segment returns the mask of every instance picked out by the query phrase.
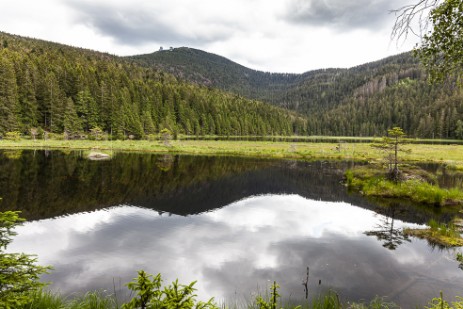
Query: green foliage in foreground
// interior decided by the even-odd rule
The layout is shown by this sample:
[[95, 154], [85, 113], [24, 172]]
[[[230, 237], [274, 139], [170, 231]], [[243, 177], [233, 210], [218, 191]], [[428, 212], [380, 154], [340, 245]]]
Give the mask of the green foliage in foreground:
[[133, 281], [127, 284], [129, 289], [136, 293], [136, 296], [128, 303], [123, 305], [121, 309], [134, 309], [138, 308], [147, 309], [153, 308], [160, 309], [218, 309], [218, 307], [211, 298], [208, 302], [197, 301], [194, 287], [196, 280], [188, 285], [179, 284], [177, 279], [170, 285], [161, 290], [161, 284], [162, 280], [160, 274], [153, 277], [142, 270], [138, 272], [138, 277], [133, 279]]
[[459, 297], [457, 297], [457, 301], [456, 301], [449, 303], [443, 299], [443, 293], [441, 292], [439, 297], [433, 298], [430, 303], [429, 301], [429, 306], [424, 307], [427, 309], [459, 309], [463, 308], [463, 298]]
[[18, 308], [21, 309], [91, 309], [115, 309], [119, 308], [116, 299], [113, 295], [106, 295], [100, 292], [89, 292], [83, 295], [70, 300], [66, 299], [60, 295], [47, 291], [39, 290], [33, 293], [30, 302]]
[[[164, 308], [168, 309], [185, 308], [213, 308], [218, 309], [219, 307], [212, 303], [207, 307], [201, 307], [200, 304], [204, 305], [208, 303], [197, 302], [195, 307], [189, 307], [191, 303], [184, 304], [171, 300], [169, 305], [160, 303], [154, 306], [150, 305], [143, 307], [140, 303], [137, 307], [133, 307], [131, 303], [119, 306], [114, 295], [107, 295], [97, 292], [86, 293], [84, 296], [69, 300], [67, 300], [58, 294], [42, 291], [37, 291], [33, 296], [29, 304], [23, 305], [16, 308], [21, 309], [107, 309], [140, 308]], [[284, 304], [278, 301], [279, 297], [276, 284], [271, 287], [271, 293], [270, 298], [266, 299], [259, 294], [254, 301], [237, 307], [232, 307], [235, 309], [296, 309], [300, 308], [307, 309], [392, 309], [401, 308], [397, 304], [387, 301], [381, 297], [376, 297], [369, 302], [352, 302], [342, 303], [335, 292], [330, 292], [325, 295], [319, 296], [310, 301], [303, 302], [299, 305], [295, 306], [293, 301], [289, 304]], [[440, 296], [436, 297], [429, 301], [425, 309], [459, 309], [463, 308], [463, 298], [457, 297], [456, 301], [450, 303], [444, 299], [442, 292]], [[220, 307], [224, 309], [229, 308], [226, 304]], [[149, 278], [157, 278], [152, 276], [145, 274]], [[141, 278], [136, 278], [137, 282]], [[183, 295], [179, 294], [180, 298]]]
[[0, 212], [0, 308], [16, 308], [28, 302], [34, 292], [45, 285], [39, 281], [40, 274], [46, 273], [49, 268], [36, 265], [37, 260], [34, 256], [23, 253], [5, 253], [6, 247], [12, 242], [12, 237], [17, 234], [12, 230], [24, 220], [19, 217], [19, 212], [8, 211], [4, 212]]

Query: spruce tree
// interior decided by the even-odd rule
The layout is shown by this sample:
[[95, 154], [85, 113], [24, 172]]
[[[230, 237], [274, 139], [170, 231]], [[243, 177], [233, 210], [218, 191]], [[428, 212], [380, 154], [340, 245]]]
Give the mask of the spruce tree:
[[0, 54], [0, 133], [5, 133], [11, 131], [19, 130], [18, 113], [19, 109], [18, 90], [16, 82], [16, 76], [13, 63], [7, 56], [3, 50]]
[[33, 293], [45, 285], [39, 281], [40, 275], [45, 273], [51, 268], [36, 265], [37, 261], [35, 256], [22, 253], [6, 253], [5, 250], [12, 240], [12, 237], [16, 235], [14, 228], [25, 220], [19, 218], [19, 212], [7, 211], [5, 212], [0, 212], [0, 308], [10, 309], [19, 308], [30, 302]]

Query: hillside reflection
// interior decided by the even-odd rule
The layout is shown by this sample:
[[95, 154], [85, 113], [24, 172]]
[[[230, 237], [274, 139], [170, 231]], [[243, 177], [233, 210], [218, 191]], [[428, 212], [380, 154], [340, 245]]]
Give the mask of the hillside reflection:
[[[370, 202], [355, 194], [349, 194], [341, 182], [345, 168], [354, 166], [352, 162], [313, 162], [309, 163], [289, 161], [262, 160], [230, 157], [206, 157], [121, 153], [116, 153], [111, 161], [88, 161], [82, 152], [38, 151], [0, 151], [0, 194], [3, 198], [0, 209], [13, 210], [21, 210], [26, 218], [30, 220], [42, 219], [101, 209], [123, 204], [134, 205], [162, 212], [180, 215], [192, 215], [219, 208], [249, 196], [265, 194], [296, 194], [309, 199], [328, 201], [343, 201], [388, 215], [389, 207], [378, 202]], [[395, 204], [395, 218], [410, 222], [423, 223], [428, 222], [431, 217], [445, 222], [452, 216], [441, 212], [437, 209], [421, 208], [401, 202]]]

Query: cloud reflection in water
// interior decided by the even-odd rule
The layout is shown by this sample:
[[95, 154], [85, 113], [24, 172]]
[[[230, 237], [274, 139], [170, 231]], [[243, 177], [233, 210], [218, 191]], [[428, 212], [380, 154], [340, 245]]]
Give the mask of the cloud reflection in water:
[[[309, 291], [314, 295], [332, 287], [346, 299], [369, 299], [377, 295], [390, 296], [403, 306], [420, 304], [442, 289], [449, 295], [458, 293], [458, 287], [463, 285], [462, 275], [452, 259], [453, 253], [432, 250], [425, 241], [415, 240], [403, 244], [393, 251], [385, 249], [375, 238], [366, 236], [365, 231], [373, 230], [384, 217], [348, 204], [309, 200], [296, 195], [264, 195], [244, 199], [220, 209], [198, 215], [186, 217], [164, 214], [132, 206], [124, 206], [52, 219], [30, 222], [17, 229], [18, 235], [9, 250], [38, 253], [40, 263], [54, 265], [54, 271], [44, 279], [54, 282], [52, 288], [65, 293], [95, 289], [112, 289], [113, 281], [125, 283], [131, 280], [140, 268], [152, 273], [162, 272], [166, 284], [176, 278], [185, 283], [198, 279], [199, 295], [203, 298], [215, 296], [219, 298], [249, 298], [252, 292], [265, 289], [269, 281], [276, 280], [282, 287], [282, 293], [294, 299], [305, 297], [302, 284], [306, 267], [310, 267]], [[395, 220], [395, 229], [411, 225]]]

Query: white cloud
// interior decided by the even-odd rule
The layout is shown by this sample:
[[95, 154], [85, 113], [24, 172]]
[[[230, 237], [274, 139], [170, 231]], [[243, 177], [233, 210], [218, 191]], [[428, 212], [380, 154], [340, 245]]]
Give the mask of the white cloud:
[[339, 5], [339, 1], [295, 0], [272, 1], [258, 0], [226, 0], [222, 1], [206, 0], [167, 0], [149, 1], [143, 0], [125, 1], [55, 0], [33, 1], [19, 0], [2, 4], [2, 18], [0, 22], [0, 30], [10, 33], [43, 39], [120, 55], [130, 55], [154, 52], [161, 46], [168, 47], [186, 46], [201, 49], [224, 56], [241, 64], [264, 71], [297, 72], [329, 67], [349, 67], [372, 61], [410, 49], [415, 44], [413, 40], [397, 49], [388, 39], [395, 18], [387, 12], [398, 5], [398, 1], [378, 0], [366, 3]]

